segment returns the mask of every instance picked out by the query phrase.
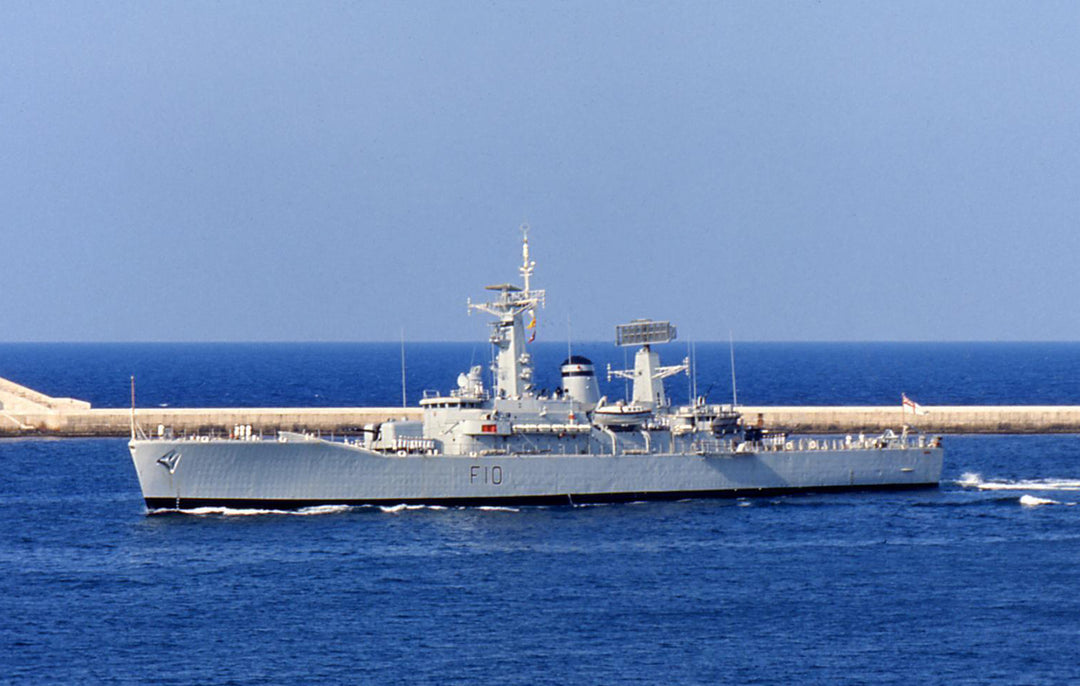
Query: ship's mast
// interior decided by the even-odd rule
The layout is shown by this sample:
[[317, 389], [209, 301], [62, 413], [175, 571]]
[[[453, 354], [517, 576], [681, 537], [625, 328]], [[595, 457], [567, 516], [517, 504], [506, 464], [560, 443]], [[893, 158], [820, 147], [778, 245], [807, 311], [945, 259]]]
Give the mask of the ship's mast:
[[[526, 329], [535, 327], [535, 310], [545, 304], [545, 291], [531, 289], [530, 279], [536, 263], [530, 260], [527, 225], [522, 225], [523, 239], [522, 254], [523, 262], [519, 270], [523, 279], [523, 288], [508, 283], [488, 286], [487, 290], [495, 291], [500, 294], [495, 301], [475, 304], [469, 301], [468, 308], [485, 312], [493, 316], [491, 341], [499, 350], [494, 364], [496, 397], [515, 398], [530, 397], [533, 393], [533, 374], [531, 354], [526, 351]], [[530, 322], [526, 323], [524, 319], [526, 313], [530, 313]]]
[[523, 293], [527, 295], [530, 291], [530, 278], [535, 266], [535, 261], [530, 261], [529, 245], [528, 240], [528, 231], [529, 227], [526, 223], [520, 227], [522, 232], [523, 238], [522, 252], [523, 258], [523, 265], [519, 269], [523, 278]]
[[689, 373], [689, 356], [681, 365], [665, 366], [660, 365], [659, 356], [650, 346], [669, 342], [676, 338], [676, 328], [666, 321], [655, 321], [643, 319], [616, 326], [616, 345], [623, 347], [641, 345], [635, 356], [635, 364], [633, 370], [615, 370], [608, 365], [607, 373], [609, 383], [613, 377], [633, 380], [633, 389], [632, 400], [633, 404], [652, 409], [668, 407], [669, 403], [662, 380], [680, 372]]

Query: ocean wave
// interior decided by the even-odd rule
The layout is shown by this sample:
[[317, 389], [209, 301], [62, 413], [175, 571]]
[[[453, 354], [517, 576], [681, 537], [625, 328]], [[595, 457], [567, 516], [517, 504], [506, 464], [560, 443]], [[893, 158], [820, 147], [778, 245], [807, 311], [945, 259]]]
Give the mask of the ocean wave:
[[1019, 499], [1019, 503], [1023, 506], [1028, 507], [1034, 507], [1042, 505], [1055, 504], [1061, 504], [1060, 502], [1051, 499], [1041, 498], [1027, 494], [1025, 494]]
[[962, 508], [987, 508], [1016, 505], [1017, 499], [1016, 494], [1003, 493], [999, 494], [981, 494], [983, 497], [972, 497], [955, 499], [949, 498], [912, 502], [911, 507], [932, 509], [937, 508], [949, 509]]
[[516, 512], [520, 512], [520, 509], [511, 507], [501, 506], [479, 506], [477, 509], [484, 511]]

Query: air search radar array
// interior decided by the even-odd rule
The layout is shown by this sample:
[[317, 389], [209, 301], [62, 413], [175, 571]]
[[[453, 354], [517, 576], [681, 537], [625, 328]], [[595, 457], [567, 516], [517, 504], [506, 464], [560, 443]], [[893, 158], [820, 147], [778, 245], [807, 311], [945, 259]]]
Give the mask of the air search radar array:
[[676, 329], [669, 321], [655, 321], [648, 319], [634, 319], [629, 324], [616, 325], [616, 346], [629, 346], [659, 344], [667, 343], [675, 339], [677, 334]]

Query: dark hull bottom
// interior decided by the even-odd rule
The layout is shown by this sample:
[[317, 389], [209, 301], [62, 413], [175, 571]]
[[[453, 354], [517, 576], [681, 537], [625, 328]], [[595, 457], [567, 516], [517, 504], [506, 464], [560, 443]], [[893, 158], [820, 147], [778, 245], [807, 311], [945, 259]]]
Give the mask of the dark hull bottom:
[[317, 506], [410, 505], [469, 506], [522, 505], [565, 505], [683, 500], [688, 499], [758, 497], [802, 493], [878, 491], [893, 491], [938, 488], [937, 482], [914, 484], [896, 484], [745, 489], [706, 491], [687, 491], [521, 496], [461, 498], [361, 499], [349, 500], [235, 499], [180, 498], [145, 498], [148, 509], [171, 511], [210, 507], [225, 507], [239, 509], [258, 509], [291, 510]]

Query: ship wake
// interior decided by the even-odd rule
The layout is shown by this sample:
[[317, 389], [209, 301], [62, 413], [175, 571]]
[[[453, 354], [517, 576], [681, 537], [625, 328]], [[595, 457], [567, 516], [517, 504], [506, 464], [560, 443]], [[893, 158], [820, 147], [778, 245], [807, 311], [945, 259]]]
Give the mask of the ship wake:
[[378, 506], [383, 513], [396, 513], [404, 511], [427, 510], [443, 510], [447, 509], [445, 506], [433, 505], [415, 504], [411, 505], [407, 504], [397, 504], [392, 506]]
[[460, 507], [452, 508], [440, 505], [410, 504], [401, 503], [389, 506], [375, 505], [329, 505], [313, 506], [295, 509], [242, 508], [212, 506], [192, 508], [160, 508], [148, 510], [148, 515], [154, 516], [175, 515], [233, 517], [270, 516], [276, 515], [295, 516], [310, 516], [339, 514], [353, 512], [377, 510], [383, 513], [390, 514], [423, 510], [436, 511], [452, 509], [461, 510], [474, 510], [496, 512], [520, 512], [519, 508], [499, 506]]
[[[1019, 499], [1019, 503], [1023, 506], [1028, 507], [1036, 507], [1042, 505], [1047, 505], [1062, 504], [1061, 502], [1046, 498], [1042, 498], [1026, 494]], [[1071, 505], [1075, 503], [1067, 503]]]
[[1025, 507], [1036, 507], [1044, 505], [1063, 505], [1074, 506], [1077, 502], [1064, 502], [1044, 496], [1053, 492], [1080, 492], [1080, 480], [1074, 479], [1056, 479], [1052, 478], [1009, 480], [984, 480], [978, 473], [965, 473], [955, 484], [963, 488], [984, 491], [1006, 492], [1011, 491], [1034, 491], [1042, 493], [1042, 497], [1025, 493], [1018, 499], [1019, 504]]
[[965, 488], [970, 488], [987, 491], [1031, 490], [1040, 491], [1080, 491], [1080, 479], [1056, 479], [1052, 478], [1038, 479], [1008, 480], [984, 480], [978, 473], [965, 473], [955, 484]]

